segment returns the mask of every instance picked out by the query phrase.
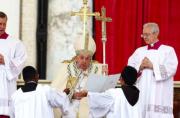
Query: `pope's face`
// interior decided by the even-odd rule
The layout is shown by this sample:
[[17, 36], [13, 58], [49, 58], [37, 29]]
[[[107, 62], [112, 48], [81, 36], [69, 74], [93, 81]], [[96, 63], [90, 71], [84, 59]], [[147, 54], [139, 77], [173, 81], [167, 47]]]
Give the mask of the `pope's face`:
[[92, 58], [93, 57], [89, 54], [85, 53], [81, 53], [77, 55], [75, 59], [76, 59], [76, 63], [78, 68], [83, 70], [84, 72], [87, 68], [88, 70], [88, 68], [90, 65]]
[[5, 32], [7, 20], [6, 16], [5, 18], [1, 18], [0, 16], [0, 35], [1, 35]]
[[158, 34], [156, 33], [152, 33], [152, 28], [150, 27], [145, 27], [143, 30], [142, 39], [143, 37], [146, 44], [151, 44], [155, 43], [158, 39], [157, 38]]

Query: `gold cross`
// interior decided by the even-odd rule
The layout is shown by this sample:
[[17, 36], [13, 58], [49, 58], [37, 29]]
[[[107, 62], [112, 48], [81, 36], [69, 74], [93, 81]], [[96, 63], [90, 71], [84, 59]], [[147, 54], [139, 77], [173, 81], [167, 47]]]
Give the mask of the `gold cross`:
[[106, 10], [104, 6], [101, 8], [101, 16], [100, 17], [96, 17], [97, 20], [101, 20], [102, 22], [102, 40], [105, 40], [106, 42], [106, 22], [110, 22], [113, 20], [109, 17], [106, 17]]
[[85, 45], [84, 49], [88, 49], [88, 44], [87, 39], [89, 38], [88, 35], [87, 23], [88, 17], [93, 16], [97, 17], [100, 16], [100, 13], [98, 12], [91, 13], [89, 7], [87, 5], [88, 1], [87, 0], [83, 0], [83, 8], [82, 6], [79, 12], [71, 12], [71, 15], [74, 16], [80, 16], [83, 21], [83, 39], [85, 40], [85, 44], [84, 47]]
[[109, 17], [106, 17], [106, 10], [104, 6], [101, 8], [101, 16], [96, 18], [98, 20], [102, 21], [102, 27], [101, 25], [102, 29], [101, 28], [102, 32], [102, 36], [103, 50], [103, 64], [106, 64], [106, 39], [107, 41], [106, 34], [106, 22], [110, 22], [113, 20]]

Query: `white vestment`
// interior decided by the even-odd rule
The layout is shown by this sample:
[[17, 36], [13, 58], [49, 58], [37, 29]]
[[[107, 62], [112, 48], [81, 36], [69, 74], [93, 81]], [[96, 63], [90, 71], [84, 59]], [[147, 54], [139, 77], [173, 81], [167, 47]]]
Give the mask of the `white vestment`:
[[[52, 86], [58, 89], [63, 90], [66, 88], [66, 84], [68, 79], [69, 74], [71, 74], [72, 77], [76, 77], [76, 79], [78, 75], [79, 77], [79, 81], [76, 86], [75, 89], [76, 92], [83, 90], [86, 90], [86, 84], [88, 77], [89, 74], [102, 74], [102, 64], [94, 64], [94, 63], [86, 70], [88, 71], [80, 71], [73, 62], [70, 63], [63, 63], [60, 65], [59, 72], [58, 71], [59, 75], [52, 81]], [[67, 115], [63, 116], [63, 118], [77, 118], [75, 117], [82, 118], [87, 118], [89, 114], [87, 99], [88, 98], [84, 98], [80, 100], [72, 100], [71, 107], [71, 113]], [[58, 118], [60, 117], [60, 113], [57, 112], [59, 111], [55, 111], [55, 117]]]
[[137, 49], [129, 59], [128, 61], [128, 65], [135, 67], [138, 72], [141, 63], [144, 58], [145, 57], [149, 58], [153, 65], [153, 70], [149, 69], [145, 69], [141, 72], [141, 76], [138, 78], [137, 83], [137, 87], [139, 88], [140, 92], [140, 99], [142, 107], [142, 112], [143, 118], [173, 118], [173, 76], [175, 75], [177, 68], [178, 62], [177, 57], [173, 48], [169, 46], [163, 45], [161, 45], [158, 49], [158, 50], [153, 49], [147, 50], [147, 46], [141, 47]]
[[35, 91], [25, 92], [23, 92], [21, 88], [16, 91], [12, 96], [12, 106], [11, 108], [12, 114], [11, 118], [54, 118], [53, 108], [51, 107], [56, 107], [61, 108], [63, 114], [64, 112], [64, 114], [68, 113], [69, 104], [69, 100], [67, 96], [64, 92], [60, 92], [48, 86], [37, 85], [37, 87]]
[[90, 92], [88, 93], [88, 97], [90, 109], [90, 117], [93, 118], [105, 118], [103, 117], [110, 118], [142, 118], [140, 112], [139, 106], [139, 102], [138, 102], [133, 106], [130, 105], [127, 100], [121, 88], [116, 88], [114, 89], [110, 89], [106, 91], [103, 93], [96, 93]]
[[1, 53], [4, 57], [5, 64], [0, 64], [0, 115], [10, 115], [9, 112], [9, 103], [10, 97], [12, 94], [16, 89], [16, 81], [18, 78], [18, 76], [21, 72], [25, 61], [27, 56], [26, 55], [25, 47], [24, 46], [20, 40], [13, 39], [12, 36], [11, 38], [9, 35], [7, 39], [0, 39], [0, 55]]

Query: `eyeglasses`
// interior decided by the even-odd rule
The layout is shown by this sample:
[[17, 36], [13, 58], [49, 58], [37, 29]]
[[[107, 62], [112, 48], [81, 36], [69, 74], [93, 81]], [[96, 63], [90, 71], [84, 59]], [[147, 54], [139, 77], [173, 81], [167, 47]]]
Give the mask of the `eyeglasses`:
[[154, 33], [143, 33], [142, 35], [141, 33], [141, 38], [149, 38], [151, 34], [152, 35]]

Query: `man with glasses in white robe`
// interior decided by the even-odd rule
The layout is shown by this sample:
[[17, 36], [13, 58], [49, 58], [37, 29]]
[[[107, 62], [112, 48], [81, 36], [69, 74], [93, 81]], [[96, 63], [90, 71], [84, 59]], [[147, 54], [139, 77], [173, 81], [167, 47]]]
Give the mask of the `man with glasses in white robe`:
[[128, 61], [128, 65], [135, 67], [138, 71], [139, 72], [139, 76], [137, 84], [137, 86], [140, 90], [140, 100], [142, 107], [142, 114], [143, 118], [173, 118], [173, 78], [175, 74], [177, 69], [178, 61], [175, 51], [173, 47], [162, 44], [158, 38], [159, 32], [159, 28], [158, 24], [154, 23], [145, 23], [143, 27], [143, 32], [142, 37], [147, 45], [139, 48], [135, 50], [135, 51], [130, 57]]

